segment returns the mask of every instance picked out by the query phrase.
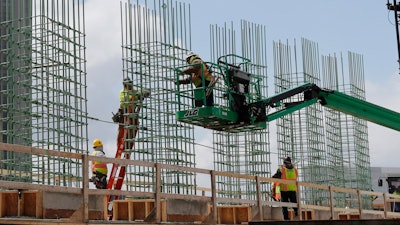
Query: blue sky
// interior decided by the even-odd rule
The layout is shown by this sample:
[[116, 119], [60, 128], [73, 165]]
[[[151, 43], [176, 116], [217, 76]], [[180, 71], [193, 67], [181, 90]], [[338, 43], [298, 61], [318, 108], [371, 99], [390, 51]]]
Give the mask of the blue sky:
[[[265, 25], [267, 31], [268, 69], [269, 76], [273, 77], [272, 42], [282, 40], [291, 42], [295, 39], [307, 38], [318, 43], [320, 53], [325, 55], [350, 51], [364, 55], [364, 72], [366, 83], [366, 95], [368, 101], [396, 111], [400, 111], [400, 78], [397, 59], [397, 52], [396, 37], [393, 12], [389, 12], [386, 7], [386, 0], [363, 1], [335, 0], [328, 1], [314, 0], [295, 1], [291, 0], [283, 1], [273, 0], [183, 0], [179, 2], [190, 4], [192, 20], [192, 48], [206, 59], [209, 52], [209, 25], [222, 25], [226, 22], [239, 23], [241, 19], [258, 24]], [[85, 4], [88, 87], [88, 107], [89, 115], [104, 120], [111, 121], [111, 112], [116, 110], [118, 106], [118, 92], [121, 87], [122, 72], [120, 26], [120, 0], [86, 0]], [[371, 166], [382, 166], [397, 167], [399, 162], [396, 158], [400, 144], [400, 137], [398, 132], [373, 124], [369, 123], [369, 133], [371, 162]], [[89, 128], [89, 143], [96, 138], [102, 138], [110, 152], [106, 155], [113, 157], [115, 153], [116, 126], [110, 123], [90, 121]], [[209, 167], [210, 163], [199, 160], [198, 161], [200, 168]], [[209, 136], [196, 141], [203, 144], [209, 145]], [[212, 152], [208, 148], [199, 151]], [[269, 79], [269, 87], [274, 83]]]

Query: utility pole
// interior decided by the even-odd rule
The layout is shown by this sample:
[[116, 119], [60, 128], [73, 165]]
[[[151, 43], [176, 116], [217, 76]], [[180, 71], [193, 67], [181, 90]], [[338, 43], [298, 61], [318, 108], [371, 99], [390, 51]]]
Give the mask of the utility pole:
[[395, 22], [396, 34], [397, 40], [398, 56], [398, 60], [397, 60], [399, 64], [399, 74], [400, 72], [400, 49], [399, 26], [399, 20], [398, 13], [400, 10], [400, 4], [398, 4], [397, 5], [396, 0], [393, 0], [393, 4], [389, 3], [389, 0], [388, 0], [386, 5], [387, 5], [388, 10], [393, 10], [394, 12]]

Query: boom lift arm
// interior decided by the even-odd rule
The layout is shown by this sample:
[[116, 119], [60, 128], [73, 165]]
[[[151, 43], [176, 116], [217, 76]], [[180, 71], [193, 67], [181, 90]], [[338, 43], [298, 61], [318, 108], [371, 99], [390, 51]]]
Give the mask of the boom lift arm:
[[[323, 89], [312, 83], [306, 83], [302, 85], [250, 105], [251, 112], [260, 112], [259, 107], [262, 106], [274, 108], [282, 105], [281, 109], [269, 114], [264, 117], [256, 113], [252, 113], [250, 116], [254, 121], [261, 120], [259, 119], [269, 122], [303, 108], [318, 102], [323, 106], [372, 122], [392, 129], [400, 131], [400, 113], [390, 110], [366, 101], [356, 98], [334, 90]], [[301, 94], [304, 96], [303, 101], [297, 102], [288, 102], [284, 103], [283, 101], [297, 94]]]

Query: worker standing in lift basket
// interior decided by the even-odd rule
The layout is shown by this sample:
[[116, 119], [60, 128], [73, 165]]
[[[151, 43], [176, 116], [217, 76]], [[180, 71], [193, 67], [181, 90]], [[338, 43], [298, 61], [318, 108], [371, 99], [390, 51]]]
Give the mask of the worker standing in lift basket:
[[[107, 164], [103, 162], [97, 161], [92, 161], [91, 166], [92, 173], [93, 175], [90, 179], [90, 181], [94, 183], [95, 187], [98, 189], [106, 189], [107, 187], [107, 177], [108, 171]], [[93, 142], [93, 148], [94, 150], [92, 155], [95, 156], [106, 157], [105, 153], [103, 149], [103, 144], [101, 140], [96, 138]]]
[[[179, 80], [179, 84], [187, 84], [192, 83], [197, 88], [207, 88], [213, 80], [213, 77], [207, 65], [198, 55], [193, 52], [189, 52], [186, 58], [186, 62], [190, 65], [180, 71], [180, 75], [186, 74], [190, 75], [188, 78]], [[211, 89], [203, 89], [203, 94], [206, 98], [206, 106], [213, 106], [214, 102], [213, 97], [213, 93]], [[200, 100], [195, 98], [195, 107], [202, 107], [204, 104], [204, 96]], [[204, 87], [203, 84], [203, 76], [204, 78]]]

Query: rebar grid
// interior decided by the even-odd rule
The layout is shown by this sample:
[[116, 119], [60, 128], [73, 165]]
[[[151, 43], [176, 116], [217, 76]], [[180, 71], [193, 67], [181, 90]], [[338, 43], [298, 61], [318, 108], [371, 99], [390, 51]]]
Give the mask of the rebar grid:
[[[367, 128], [366, 121], [326, 108], [322, 110], [320, 105], [314, 105], [281, 118], [277, 122], [279, 155], [283, 157], [288, 156], [292, 157], [299, 171], [301, 181], [367, 190], [371, 187]], [[295, 43], [293, 50], [290, 45], [279, 42], [274, 42], [275, 79], [276, 93], [299, 84], [298, 82], [311, 82], [320, 85], [322, 80], [323, 87], [341, 91], [361, 99], [365, 99], [363, 64], [361, 55], [348, 53], [348, 60], [349, 73], [346, 81], [343, 59], [338, 61], [336, 55], [322, 56], [320, 65], [319, 53], [317, 44], [302, 38], [301, 58], [298, 58]], [[311, 189], [305, 189], [301, 192], [303, 201], [325, 205], [328, 197], [326, 192], [317, 192]], [[337, 193], [334, 197], [336, 206], [354, 205], [357, 201], [357, 196], [345, 196]], [[372, 201], [366, 198], [364, 204], [369, 207]], [[300, 62], [303, 67], [301, 72], [297, 69]], [[297, 99], [289, 99], [294, 101], [302, 100], [302, 95]], [[345, 86], [350, 86], [347, 91]]]
[[[135, 107], [141, 108], [140, 112], [136, 115], [139, 119], [138, 132], [134, 139], [125, 138], [126, 146], [133, 146], [133, 148], [128, 148], [124, 151], [131, 154], [131, 159], [191, 167], [195, 167], [194, 136], [194, 128], [186, 124], [178, 123], [175, 118], [175, 113], [178, 109], [179, 104], [176, 96], [175, 75], [174, 68], [185, 65], [184, 57], [190, 48], [190, 10], [189, 5], [172, 1], [136, 1], [136, 4], [121, 3], [121, 17], [122, 39], [123, 78], [129, 77], [133, 82], [133, 90], [150, 91], [150, 96], [139, 103], [133, 103]], [[170, 193], [195, 193], [195, 177], [192, 173], [173, 170], [165, 170], [162, 181], [163, 191]], [[128, 190], [154, 190], [154, 171], [148, 171], [143, 167], [129, 167], [126, 176]]]
[[[215, 170], [267, 177], [271, 176], [269, 142], [269, 127], [268, 129], [253, 131], [246, 131], [235, 133], [230, 133], [213, 131], [214, 165]], [[261, 100], [263, 96], [266, 96], [267, 90], [266, 42], [266, 30], [264, 26], [252, 23], [242, 20], [239, 29], [238, 33], [232, 21], [230, 24], [226, 23], [221, 27], [217, 25], [210, 26], [210, 32], [211, 44], [210, 48], [212, 61], [217, 61], [218, 57], [229, 54], [237, 54], [249, 59], [251, 63], [249, 70], [251, 74], [251, 82], [257, 82], [260, 86], [261, 90], [250, 90], [255, 99]], [[254, 183], [239, 179], [224, 177], [218, 177], [218, 182], [217, 187], [219, 196], [224, 197], [247, 199], [256, 199], [256, 192]], [[235, 64], [234, 61], [229, 63]], [[251, 87], [256, 87], [256, 84]], [[268, 191], [268, 188], [263, 189]]]
[[[1, 106], [2, 142], [18, 144], [60, 151], [82, 153], [87, 153], [87, 122], [86, 89], [85, 44], [83, 6], [83, 2], [78, 0], [68, 1], [51, 0], [53, 1], [35, 0], [33, 1], [3, 1], [2, 8], [7, 13], [1, 19], [0, 28], [2, 34], [0, 38], [1, 44], [0, 52], [1, 58]], [[69, 160], [65, 161], [54, 157], [34, 156], [17, 156], [3, 152], [1, 166], [5, 179], [29, 181], [33, 183], [61, 185], [66, 186], [81, 186], [81, 162]], [[20, 173], [26, 171], [25, 175]]]

